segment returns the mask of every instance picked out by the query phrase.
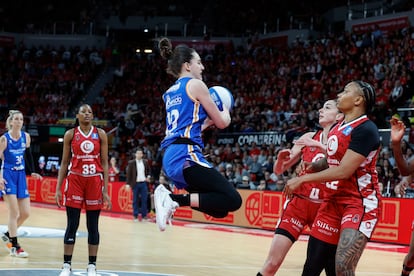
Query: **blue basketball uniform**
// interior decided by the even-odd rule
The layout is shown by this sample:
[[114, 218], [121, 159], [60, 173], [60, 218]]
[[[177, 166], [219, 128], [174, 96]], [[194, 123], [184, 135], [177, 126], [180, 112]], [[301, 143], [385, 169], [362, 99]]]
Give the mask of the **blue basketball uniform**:
[[5, 188], [5, 194], [15, 194], [17, 198], [25, 198], [29, 197], [29, 193], [27, 187], [25, 168], [24, 154], [26, 149], [26, 139], [25, 132], [21, 131], [21, 136], [18, 140], [14, 140], [7, 131], [4, 135], [7, 140], [7, 146], [3, 153], [4, 159], [2, 164], [3, 172], [3, 177], [6, 181]]
[[[187, 184], [184, 179], [183, 174], [184, 164], [190, 165], [196, 163], [205, 167], [212, 168], [212, 166], [205, 158], [202, 152], [204, 145], [201, 134], [201, 128], [205, 119], [209, 116], [199, 102], [190, 95], [187, 90], [187, 86], [188, 82], [191, 78], [186, 77], [178, 79], [163, 95], [163, 99], [166, 107], [166, 135], [161, 144], [161, 149], [165, 150], [163, 158], [163, 168], [166, 174], [174, 183], [177, 188], [185, 188]], [[182, 141], [177, 144], [180, 139]]]

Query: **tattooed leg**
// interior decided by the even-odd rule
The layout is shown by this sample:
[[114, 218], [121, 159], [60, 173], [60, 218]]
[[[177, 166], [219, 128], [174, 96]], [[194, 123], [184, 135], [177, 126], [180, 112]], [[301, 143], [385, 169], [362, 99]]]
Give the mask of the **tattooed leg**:
[[413, 233], [412, 231], [411, 236], [409, 251], [405, 257], [403, 263], [403, 268], [401, 274], [402, 276], [406, 276], [410, 274], [414, 267], [414, 231]]
[[336, 272], [337, 276], [354, 276], [357, 264], [367, 243], [368, 240], [366, 236], [357, 230], [347, 228], [342, 230], [336, 254]]

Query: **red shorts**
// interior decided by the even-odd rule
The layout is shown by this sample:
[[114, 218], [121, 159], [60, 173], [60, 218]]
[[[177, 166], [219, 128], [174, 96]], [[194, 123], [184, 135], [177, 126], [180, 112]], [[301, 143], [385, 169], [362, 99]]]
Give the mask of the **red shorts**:
[[306, 225], [311, 227], [315, 217], [321, 204], [307, 199], [294, 196], [292, 200], [287, 200], [284, 204], [284, 208], [281, 216], [276, 226], [277, 229], [282, 229], [287, 231], [297, 240], [300, 235], [303, 231]]
[[[322, 203], [322, 204], [316, 217], [311, 232], [312, 236], [318, 239], [331, 244], [338, 244], [340, 233], [342, 229], [349, 228], [357, 230], [364, 234], [368, 239], [371, 238], [373, 232], [378, 222], [380, 211], [378, 202], [373, 201], [368, 204], [370, 208], [361, 204], [361, 199], [358, 199], [354, 202], [349, 201], [341, 203], [336, 199], [335, 199]], [[368, 199], [363, 199], [368, 202]]]
[[73, 174], [69, 174], [66, 179], [65, 182], [64, 199], [63, 204], [66, 206], [76, 208], [81, 208], [83, 207], [87, 210], [98, 210], [102, 209], [103, 205], [103, 196], [102, 192], [103, 186], [103, 179], [102, 175], [88, 176], [84, 176]]

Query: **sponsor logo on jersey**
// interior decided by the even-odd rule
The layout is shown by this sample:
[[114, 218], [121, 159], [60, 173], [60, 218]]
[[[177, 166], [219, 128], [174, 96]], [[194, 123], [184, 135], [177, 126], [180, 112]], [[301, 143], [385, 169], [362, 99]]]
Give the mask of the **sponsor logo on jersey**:
[[315, 223], [317, 227], [328, 231], [330, 232], [337, 233], [339, 232], [339, 229], [335, 227], [330, 226], [328, 223], [318, 220], [317, 219], [316, 223]]
[[177, 95], [172, 98], [169, 96], [166, 97], [166, 109], [168, 109], [173, 106], [178, 105], [179, 105], [183, 102], [182, 101], [181, 95]]
[[341, 132], [346, 136], [347, 136], [351, 133], [353, 129], [352, 126], [348, 126]]
[[345, 224], [343, 223], [351, 221], [353, 223], [359, 223], [361, 219], [360, 215], [358, 214], [353, 214], [355, 215], [349, 214], [345, 216], [342, 219], [341, 224]]
[[336, 152], [338, 148], [338, 137], [335, 135], [331, 135], [333, 136], [330, 136], [327, 142], [327, 151], [328, 155], [334, 155]]
[[87, 154], [91, 153], [94, 149], [94, 145], [91, 141], [87, 140], [86, 140], [81, 143], [80, 147], [83, 153]]
[[296, 225], [297, 226], [301, 229], [303, 229], [304, 226], [303, 225], [299, 220], [295, 218], [291, 218], [290, 220], [292, 224]]
[[354, 223], [358, 223], [360, 220], [360, 216], [357, 214], [355, 214], [352, 218], [352, 222]]

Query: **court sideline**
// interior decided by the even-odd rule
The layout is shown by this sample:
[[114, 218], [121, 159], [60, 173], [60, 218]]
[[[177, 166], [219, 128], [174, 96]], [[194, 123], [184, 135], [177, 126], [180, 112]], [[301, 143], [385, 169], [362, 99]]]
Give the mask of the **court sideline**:
[[[215, 275], [228, 275], [255, 276], [263, 263], [272, 240], [272, 231], [266, 231], [177, 221], [164, 232], [159, 232], [154, 222], [133, 222], [129, 216], [105, 214], [101, 216], [100, 225], [101, 241], [97, 264], [99, 275], [184, 275], [188, 276]], [[19, 240], [24, 248], [30, 255], [27, 259], [10, 258], [5, 249], [0, 249], [0, 274], [5, 276], [12, 275], [58, 275], [62, 263], [64, 230], [66, 223], [65, 211], [54, 206], [32, 203], [31, 216], [19, 231]], [[369, 243], [358, 265], [357, 275], [399, 275], [404, 255], [408, 247], [403, 246], [374, 243]], [[306, 252], [306, 237], [301, 237], [288, 254], [278, 274], [282, 276], [300, 275]], [[83, 213], [81, 220], [72, 264], [74, 271], [73, 275], [86, 275], [85, 269], [87, 264], [87, 247], [85, 217]], [[0, 231], [5, 231], [7, 222], [6, 203], [0, 200]]]

